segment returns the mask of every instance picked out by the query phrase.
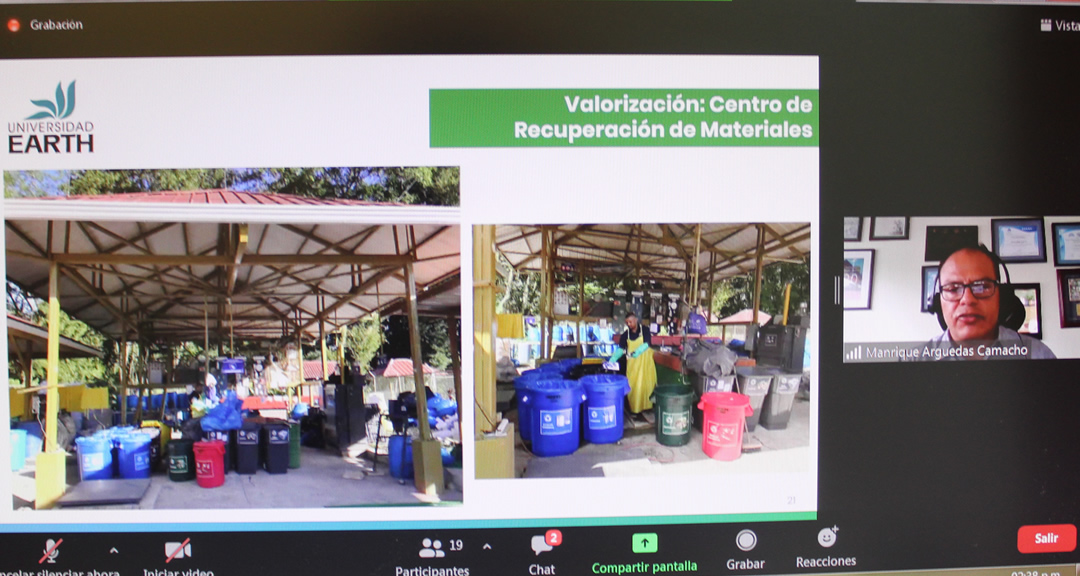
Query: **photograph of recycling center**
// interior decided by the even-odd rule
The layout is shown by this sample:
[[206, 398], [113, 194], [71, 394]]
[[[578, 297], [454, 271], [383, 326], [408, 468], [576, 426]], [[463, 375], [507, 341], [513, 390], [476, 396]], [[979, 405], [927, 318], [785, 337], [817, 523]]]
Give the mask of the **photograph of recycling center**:
[[456, 168], [390, 168], [358, 168], [30, 172], [6, 174], [5, 225], [9, 355], [9, 402], [13, 441], [11, 497], [17, 509], [191, 510], [229, 508], [257, 509], [436, 505], [462, 501], [460, 433], [456, 418], [461, 386], [459, 366], [460, 260]]
[[810, 351], [806, 345], [810, 319], [810, 223], [620, 224], [580, 225], [485, 225], [473, 227], [477, 454], [477, 478], [537, 478], [704, 474], [731, 471], [792, 470], [804, 466], [810, 442]]

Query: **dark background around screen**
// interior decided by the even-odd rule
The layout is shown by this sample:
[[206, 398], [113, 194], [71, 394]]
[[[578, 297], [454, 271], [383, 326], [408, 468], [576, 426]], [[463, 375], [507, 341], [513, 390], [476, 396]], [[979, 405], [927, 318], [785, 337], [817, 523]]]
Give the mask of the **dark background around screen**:
[[[739, 54], [818, 55], [820, 68], [821, 284], [814, 320], [821, 331], [815, 384], [820, 387], [819, 519], [849, 527], [843, 537], [874, 543], [864, 554], [892, 567], [985, 565], [1025, 560], [1016, 552], [1016, 529], [1022, 524], [1077, 523], [1080, 510], [1080, 361], [864, 365], [841, 363], [843, 311], [832, 303], [833, 277], [841, 273], [842, 217], [855, 215], [966, 216], [1080, 215], [1080, 33], [1038, 31], [1040, 18], [1080, 19], [1080, 6], [903, 5], [801, 0], [736, 0], [732, 2], [507, 2], [329, 4], [237, 3], [0, 7], [4, 16], [82, 18], [91, 24], [83, 35], [6, 35], [0, 56], [20, 58], [288, 54], [586, 53]], [[1057, 310], [1043, 310], [1044, 322], [1057, 322]], [[1039, 559], [1076, 559], [1073, 554]]]

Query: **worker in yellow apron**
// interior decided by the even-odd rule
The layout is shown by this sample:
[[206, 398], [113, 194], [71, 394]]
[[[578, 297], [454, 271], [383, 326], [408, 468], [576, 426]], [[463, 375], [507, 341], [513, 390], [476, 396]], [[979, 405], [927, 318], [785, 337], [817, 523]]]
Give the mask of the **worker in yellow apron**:
[[636, 315], [628, 314], [626, 318], [627, 329], [619, 338], [619, 347], [608, 362], [617, 362], [625, 353], [626, 357], [626, 374], [631, 390], [628, 396], [628, 400], [630, 412], [636, 414], [652, 408], [653, 404], [650, 399], [657, 383], [657, 376], [653, 353], [650, 347], [651, 337], [647, 327], [641, 325]]

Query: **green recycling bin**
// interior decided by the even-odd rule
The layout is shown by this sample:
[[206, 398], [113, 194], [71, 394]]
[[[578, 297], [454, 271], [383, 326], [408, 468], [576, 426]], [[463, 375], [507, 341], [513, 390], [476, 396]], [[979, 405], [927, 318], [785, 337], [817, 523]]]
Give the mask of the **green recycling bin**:
[[690, 439], [692, 413], [695, 397], [693, 389], [689, 386], [683, 385], [665, 385], [656, 388], [653, 395], [655, 405], [656, 439], [660, 444], [668, 446], [679, 446], [686, 445]]
[[288, 468], [293, 469], [301, 468], [301, 434], [300, 423], [297, 421], [293, 421], [289, 422], [290, 430], [289, 459]]
[[196, 479], [196, 472], [194, 456], [194, 443], [188, 439], [178, 439], [169, 441], [167, 445], [168, 475], [170, 480], [176, 482], [190, 481]]

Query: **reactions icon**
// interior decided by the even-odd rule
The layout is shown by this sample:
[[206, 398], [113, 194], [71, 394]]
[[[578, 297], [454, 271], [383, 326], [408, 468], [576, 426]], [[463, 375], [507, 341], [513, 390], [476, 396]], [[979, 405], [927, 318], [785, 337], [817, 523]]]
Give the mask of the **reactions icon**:
[[836, 542], [838, 529], [837, 525], [830, 528], [828, 527], [819, 531], [818, 536], [818, 543], [825, 548], [831, 548]]

